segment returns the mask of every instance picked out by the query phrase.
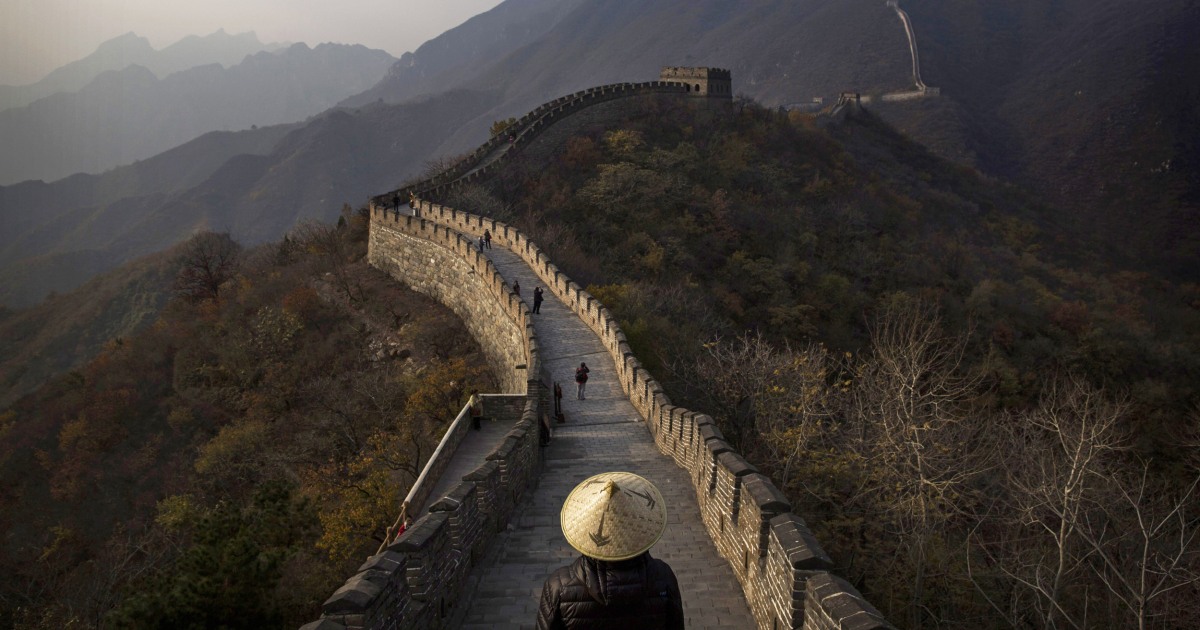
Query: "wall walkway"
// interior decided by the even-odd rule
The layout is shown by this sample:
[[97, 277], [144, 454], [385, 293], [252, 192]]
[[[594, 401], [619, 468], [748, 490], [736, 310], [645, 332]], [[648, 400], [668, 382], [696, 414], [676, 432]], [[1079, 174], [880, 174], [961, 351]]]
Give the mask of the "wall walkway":
[[639, 83], [622, 83], [594, 87], [555, 99], [536, 108], [517, 120], [507, 132], [495, 136], [442, 172], [427, 180], [373, 197], [371, 203], [373, 207], [385, 208], [403, 203], [419, 192], [423, 198], [442, 198], [453, 186], [479, 181], [492, 173], [509, 153], [521, 149], [533, 141], [544, 131], [557, 122], [587, 108], [609, 101], [652, 94], [684, 95], [688, 92], [683, 84], [675, 82], [652, 81]]
[[[369, 560], [323, 606], [324, 616], [303, 630], [532, 627], [541, 586], [552, 571], [575, 557], [558, 528], [558, 511], [569, 490], [586, 477], [607, 470], [629, 470], [652, 479], [670, 504], [668, 532], [651, 553], [671, 563], [680, 579], [689, 628], [778, 628], [886, 630], [893, 627], [845, 581], [829, 572], [831, 561], [774, 484], [732, 449], [709, 416], [674, 405], [632, 353], [615, 319], [601, 304], [559, 270], [521, 232], [499, 222], [413, 198], [419, 218], [392, 212], [394, 192], [371, 199], [370, 261], [418, 289], [445, 301], [465, 318], [494, 365], [510, 372], [500, 380], [517, 384], [512, 372], [525, 369], [525, 394], [507, 406], [516, 424], [478, 467], [447, 465], [446, 470], [472, 470], [458, 480], [451, 476], [431, 498], [432, 505], [406, 533]], [[403, 192], [436, 193], [467, 179], [481, 176], [512, 150], [486, 145], [445, 176]], [[538, 426], [546, 422], [548, 381], [564, 381], [566, 424], [555, 424], [556, 434], [548, 447], [538, 447]], [[551, 119], [616, 96], [603, 90], [550, 108]], [[573, 400], [573, 368], [582, 360], [593, 368], [586, 401]], [[510, 288], [518, 279], [527, 298], [538, 284], [546, 288], [546, 302], [536, 316]], [[531, 111], [519, 135], [527, 141], [552, 121]], [[470, 244], [487, 229], [496, 249], [480, 254]], [[499, 313], [510, 322], [489, 322], [487, 312]], [[646, 91], [671, 90], [672, 85], [648, 85]]]
[[[656, 449], [652, 436], [621, 388], [616, 367], [600, 340], [562, 300], [548, 292], [540, 314], [533, 316], [544, 367], [563, 385], [566, 424], [556, 424], [553, 440], [544, 452], [545, 464], [536, 490], [517, 508], [514, 519], [470, 577], [460, 616], [464, 629], [527, 629], [534, 621], [542, 585], [551, 572], [579, 555], [565, 541], [559, 523], [559, 511], [570, 489], [589, 476], [611, 470], [630, 471], [648, 478], [660, 489], [668, 506], [669, 527], [651, 554], [670, 563], [680, 580], [688, 628], [752, 628], [756, 625], [731, 567], [720, 557], [700, 518], [699, 505], [686, 473]], [[510, 250], [495, 248], [487, 253], [509, 284], [518, 280], [527, 299], [540, 281], [529, 266]], [[586, 400], [575, 400], [574, 369], [584, 360], [591, 370]]]
[[[574, 326], [569, 332], [537, 329], [539, 316], [532, 316], [539, 341], [539, 356], [550, 373], [568, 381], [576, 361], [605, 356], [611, 361], [613, 382], [596, 393], [604, 400], [616, 396], [626, 399], [662, 457], [643, 460], [651, 468], [666, 461], [681, 469], [698, 510], [682, 509], [679, 518], [702, 524], [708, 538], [704, 546], [714, 547], [725, 567], [732, 569], [734, 580], [727, 582], [717, 564], [693, 577], [727, 594], [741, 591], [754, 623], [727, 627], [883, 630], [893, 628], [851, 585], [828, 571], [833, 565], [803, 521], [772, 482], [732, 449], [709, 416], [673, 405], [631, 351], [615, 319], [606, 308], [563, 273], [521, 232], [501, 222], [420, 200], [417, 208], [423, 219], [473, 239], [487, 231], [493, 235], [495, 267], [502, 276], [519, 280], [527, 297], [537, 285], [545, 287], [548, 300], [554, 295], [592, 335], [590, 339]], [[528, 585], [549, 575], [546, 569], [566, 563], [563, 558], [540, 559], [556, 551], [571, 555], [552, 545], [553, 531], [536, 519], [555, 514], [568, 490], [587, 476], [567, 480], [548, 473], [552, 465], [548, 451], [540, 487], [514, 515], [509, 543], [530, 553], [507, 554], [495, 545], [484, 558], [491, 568], [474, 571], [467, 584], [476, 588], [470, 609], [477, 612], [480, 600], [489, 615], [495, 606], [506, 605], [505, 615], [523, 616], [532, 599]], [[583, 470], [618, 464], [636, 465], [633, 453], [643, 452], [612, 433], [586, 434], [589, 399], [575, 409], [584, 432], [577, 434], [575, 455], [566, 457]], [[546, 354], [546, 343], [558, 334], [574, 341], [551, 357]], [[481, 621], [478, 612], [467, 613], [466, 623]], [[522, 268], [500, 251], [504, 248], [523, 263]], [[680, 481], [669, 481], [668, 486], [674, 494]], [[609, 448], [619, 453], [610, 459]], [[693, 550], [703, 548], [693, 541]]]

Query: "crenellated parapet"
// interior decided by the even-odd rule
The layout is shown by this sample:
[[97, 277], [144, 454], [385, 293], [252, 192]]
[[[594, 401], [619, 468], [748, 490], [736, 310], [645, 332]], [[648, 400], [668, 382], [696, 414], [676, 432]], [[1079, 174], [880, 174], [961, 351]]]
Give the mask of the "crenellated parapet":
[[[383, 551], [369, 560], [324, 606], [324, 617], [303, 630], [442, 628], [471, 568], [509, 518], [540, 469], [538, 441], [539, 406], [545, 400], [537, 341], [528, 307], [512, 292], [490, 261], [472, 245], [487, 230], [494, 244], [514, 252], [536, 273], [541, 285], [558, 297], [596, 334], [615, 365], [620, 386], [645, 423], [658, 450], [687, 472], [700, 507], [700, 517], [719, 554], [731, 565], [759, 628], [855, 629], [869, 630], [894, 628], [850, 584], [831, 573], [832, 562], [806, 524], [771, 480], [733, 449], [710, 416], [674, 404], [633, 353], [612, 312], [559, 269], [539, 247], [518, 230], [502, 222], [435, 203], [451, 186], [489, 176], [510, 146], [527, 145], [550, 124], [592, 104], [645, 91], [691, 92], [682, 80], [605, 86], [552, 101], [522, 118], [513, 137], [494, 138], [439, 177], [371, 199], [369, 260], [372, 264], [456, 310], [479, 341], [507, 391], [523, 394], [523, 405], [509, 407], [521, 420], [494, 453]], [[414, 203], [415, 217], [392, 209], [395, 198]], [[523, 358], [524, 378], [514, 377]]]
[[368, 252], [368, 262], [455, 310], [478, 342], [507, 395], [485, 395], [486, 414], [513, 427], [484, 463], [423, 511], [430, 490], [470, 425], [466, 408], [454, 420], [408, 496], [415, 520], [402, 535], [390, 540], [322, 605], [322, 618], [303, 627], [307, 630], [412, 630], [444, 627], [468, 576], [496, 535], [507, 526], [517, 505], [540, 473], [539, 426], [546, 409], [541, 357], [529, 307], [512, 290], [492, 264], [462, 233], [437, 223], [372, 208]]
[[555, 294], [597, 335], [615, 363], [621, 387], [650, 430], [658, 449], [690, 474], [705, 526], [721, 556], [730, 562], [760, 628], [798, 628], [821, 630], [851, 627], [867, 630], [893, 628], [850, 584], [830, 573], [832, 562], [812, 533], [776, 485], [730, 446], [710, 416], [674, 405], [633, 353], [612, 312], [555, 266], [539, 247], [516, 228], [496, 220], [420, 199], [415, 202], [422, 218], [474, 239], [489, 230], [495, 243], [517, 253], [536, 273], [542, 285]]
[[[508, 131], [494, 136], [454, 164], [429, 179], [373, 197], [370, 203], [382, 208], [408, 203], [413, 196], [429, 199], [444, 199], [447, 193], [455, 186], [481, 181], [495, 172], [503, 165], [503, 158], [529, 145], [553, 124], [583, 109], [618, 99], [657, 94], [695, 96], [710, 96], [726, 100], [731, 99], [732, 91], [729, 71], [715, 68], [691, 68], [667, 67], [658, 81], [612, 84], [590, 88], [557, 98], [541, 105], [522, 116]], [[691, 75], [686, 70], [696, 70]]]

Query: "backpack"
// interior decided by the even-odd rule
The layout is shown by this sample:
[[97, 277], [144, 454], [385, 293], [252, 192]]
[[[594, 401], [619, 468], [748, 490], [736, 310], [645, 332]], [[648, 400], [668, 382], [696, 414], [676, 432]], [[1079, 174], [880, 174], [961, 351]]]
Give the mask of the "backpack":
[[576, 371], [575, 379], [577, 383], [582, 383], [588, 381], [588, 372], [582, 368], [577, 368]]

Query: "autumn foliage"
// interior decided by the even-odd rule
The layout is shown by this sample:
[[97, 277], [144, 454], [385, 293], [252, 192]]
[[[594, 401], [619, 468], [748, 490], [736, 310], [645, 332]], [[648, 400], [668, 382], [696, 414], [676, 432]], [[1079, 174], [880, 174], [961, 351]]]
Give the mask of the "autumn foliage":
[[148, 628], [217, 627], [235, 622], [250, 627], [296, 627], [318, 616], [320, 603], [377, 546], [407, 490], [471, 388], [494, 389], [473, 342], [450, 312], [365, 265], [365, 216], [346, 212], [339, 227], [308, 224], [284, 241], [244, 251], [224, 235], [201, 234], [185, 249], [177, 297], [147, 332], [111, 343], [85, 367], [52, 381], [0, 414], [0, 567], [0, 627], [47, 628], [80, 627]]
[[737, 100], [724, 112], [661, 101], [646, 103], [616, 127], [578, 129], [546, 163], [518, 155], [492, 180], [446, 202], [513, 222], [548, 251], [549, 257], [615, 313], [633, 351], [678, 404], [713, 415], [728, 441], [779, 485], [848, 578], [897, 625], [908, 628], [1176, 628], [1200, 625], [1200, 550], [1196, 448], [1200, 434], [1200, 312], [1196, 286], [1175, 285], [1144, 270], [1118, 268], [1076, 234], [1060, 213], [1012, 187], [938, 159], [865, 111], [838, 123]]

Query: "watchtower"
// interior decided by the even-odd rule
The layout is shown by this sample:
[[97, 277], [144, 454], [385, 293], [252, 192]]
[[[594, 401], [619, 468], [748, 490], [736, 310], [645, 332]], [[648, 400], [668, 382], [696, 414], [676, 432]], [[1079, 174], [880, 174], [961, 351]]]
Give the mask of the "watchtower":
[[702, 67], [663, 67], [660, 74], [660, 81], [679, 83], [688, 86], [689, 96], [732, 100], [731, 72], [727, 69]]

